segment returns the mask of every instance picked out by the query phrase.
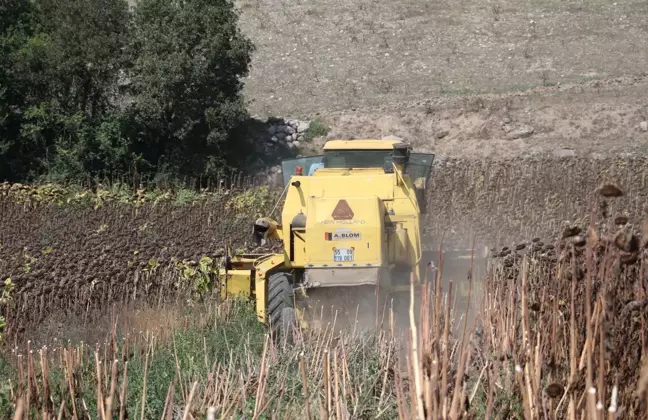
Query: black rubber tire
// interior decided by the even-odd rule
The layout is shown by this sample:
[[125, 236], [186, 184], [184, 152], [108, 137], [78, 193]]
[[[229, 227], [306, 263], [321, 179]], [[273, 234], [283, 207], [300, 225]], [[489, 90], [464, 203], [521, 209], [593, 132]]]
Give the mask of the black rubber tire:
[[296, 318], [294, 304], [294, 294], [291, 283], [292, 277], [289, 273], [275, 273], [270, 276], [268, 280], [268, 302], [267, 306], [268, 316], [268, 321], [273, 338], [284, 340], [284, 336], [290, 343], [292, 334], [292, 330], [296, 325]]

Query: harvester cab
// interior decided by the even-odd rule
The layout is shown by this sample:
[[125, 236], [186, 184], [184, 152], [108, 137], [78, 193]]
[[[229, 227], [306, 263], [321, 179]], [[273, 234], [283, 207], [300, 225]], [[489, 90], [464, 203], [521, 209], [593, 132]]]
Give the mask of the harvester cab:
[[395, 140], [330, 140], [324, 146], [322, 155], [287, 160], [282, 163], [285, 199], [280, 220], [263, 217], [253, 222], [253, 237], [260, 243], [277, 239], [283, 243], [283, 252], [259, 255], [235, 255], [227, 258], [220, 280], [222, 297], [242, 295], [254, 300], [259, 321], [270, 325], [273, 331], [283, 331], [297, 319], [306, 320], [305, 314], [315, 301], [337, 305], [348, 299], [359, 305], [376, 303], [378, 288], [385, 294], [409, 292], [411, 278], [420, 285], [424, 263], [421, 236], [421, 215], [425, 213], [425, 190], [434, 158], [432, 153], [413, 153], [409, 144]]

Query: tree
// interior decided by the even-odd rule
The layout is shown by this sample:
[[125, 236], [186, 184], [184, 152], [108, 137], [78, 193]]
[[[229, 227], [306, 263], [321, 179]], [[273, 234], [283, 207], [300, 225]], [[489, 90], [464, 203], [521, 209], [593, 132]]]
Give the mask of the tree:
[[238, 17], [231, 0], [142, 0], [132, 14], [125, 0], [4, 0], [0, 5], [0, 155], [0, 180], [27, 181], [45, 177], [77, 182], [101, 174], [114, 176], [130, 175], [133, 171], [180, 176], [216, 175], [239, 163], [239, 158], [247, 153], [239, 130], [247, 116], [241, 93], [243, 76], [247, 75], [252, 45], [237, 28]]
[[[105, 163], [96, 159], [97, 141], [106, 122], [116, 119], [113, 103], [118, 93], [116, 87], [120, 69], [123, 65], [123, 49], [127, 35], [129, 16], [127, 3], [123, 0], [39, 0], [34, 3], [28, 0], [10, 0], [12, 24], [8, 24], [3, 20], [3, 32], [0, 44], [3, 64], [1, 70], [0, 113], [0, 159], [4, 162], [1, 177], [11, 179], [33, 178], [43, 174], [58, 174], [67, 178], [78, 178], [106, 167]], [[107, 134], [114, 133], [113, 129], [103, 132], [104, 143]]]
[[20, 179], [25, 173], [28, 165], [22, 155], [18, 141], [21, 125], [21, 112], [25, 103], [25, 96], [24, 87], [19, 85], [14, 68], [16, 59], [15, 54], [27, 40], [32, 33], [35, 11], [32, 3], [28, 0], [5, 0], [0, 5], [0, 58], [0, 179]]
[[210, 176], [217, 175], [232, 165], [245, 146], [235, 131], [248, 115], [241, 95], [242, 85], [241, 78], [247, 76], [253, 45], [237, 28], [238, 16], [231, 0], [142, 0], [135, 9], [130, 43], [128, 48], [130, 85], [128, 90], [130, 103], [128, 110], [132, 129], [130, 134], [135, 150], [159, 172], [168, 171], [179, 175]]
[[125, 65], [123, 52], [128, 36], [129, 11], [126, 0], [39, 0], [43, 11], [42, 27], [51, 40], [52, 57], [58, 61], [54, 65], [56, 77], [52, 82], [53, 93], [67, 114], [81, 114], [85, 121], [98, 122], [109, 112], [114, 101], [117, 97], [117, 85], [120, 69]]

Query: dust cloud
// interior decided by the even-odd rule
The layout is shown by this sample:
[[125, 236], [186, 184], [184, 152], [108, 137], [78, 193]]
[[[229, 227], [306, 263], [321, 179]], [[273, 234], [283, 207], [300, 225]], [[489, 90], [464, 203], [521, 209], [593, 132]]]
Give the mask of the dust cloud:
[[[344, 332], [361, 333], [380, 330], [405, 343], [411, 326], [410, 315], [411, 290], [388, 293], [375, 286], [357, 286], [314, 288], [306, 291], [306, 296], [296, 296], [296, 306], [304, 312], [306, 321], [309, 327], [319, 331], [334, 329], [337, 335]], [[420, 334], [422, 302], [433, 305], [439, 292], [444, 303], [449, 299], [450, 312], [455, 329], [463, 327], [463, 319], [468, 318], [468, 330], [472, 327], [483, 292], [482, 283], [486, 260], [480, 255], [474, 255], [472, 261], [469, 256], [459, 259], [444, 257], [442, 266], [438, 261], [428, 261], [422, 270], [424, 285], [414, 287], [414, 312], [415, 324]], [[422, 294], [426, 291], [430, 294], [424, 299]], [[438, 287], [436, 282], [442, 282]], [[432, 315], [431, 309], [428, 314]]]

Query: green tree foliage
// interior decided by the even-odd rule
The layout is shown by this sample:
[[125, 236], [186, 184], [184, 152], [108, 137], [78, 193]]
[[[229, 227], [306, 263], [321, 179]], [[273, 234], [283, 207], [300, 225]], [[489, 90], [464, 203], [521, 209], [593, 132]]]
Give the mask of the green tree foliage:
[[173, 177], [215, 175], [237, 164], [236, 156], [245, 146], [238, 132], [247, 115], [241, 96], [241, 77], [247, 74], [252, 46], [237, 28], [238, 18], [231, 0], [142, 0], [132, 11], [125, 0], [3, 0], [0, 10], [0, 180], [24, 181], [44, 177], [76, 181], [99, 175], [119, 177], [145, 173], [153, 176], [160, 173]]
[[16, 179], [32, 178], [42, 175], [58, 175], [70, 178], [78, 178], [101, 168], [101, 163], [93, 161], [96, 139], [104, 121], [113, 118], [109, 101], [114, 92], [123, 54], [129, 19], [127, 4], [121, 0], [102, 1], [98, 0], [39, 0], [34, 2], [27, 0], [10, 0], [14, 3], [13, 22], [8, 22], [1, 41], [6, 55], [3, 82], [6, 93], [1, 99], [4, 118], [1, 127], [3, 146], [0, 152], [4, 161], [1, 170], [1, 178]]
[[133, 75], [129, 89], [132, 101], [129, 111], [133, 127], [138, 131], [132, 135], [146, 161], [159, 164], [177, 174], [193, 174], [198, 169], [206, 175], [216, 174], [229, 162], [233, 161], [230, 151], [236, 148], [238, 141], [235, 130], [247, 116], [240, 92], [242, 87], [239, 77], [247, 75], [252, 45], [237, 29], [237, 16], [230, 0], [194, 0], [188, 1], [142, 0], [134, 14], [133, 29], [127, 55], [132, 66], [129, 72]]
[[21, 149], [18, 139], [20, 134], [21, 120], [20, 114], [24, 105], [25, 87], [21, 85], [14, 68], [15, 57], [20, 48], [24, 45], [31, 34], [34, 26], [33, 16], [34, 12], [32, 4], [27, 0], [3, 0], [0, 4], [0, 177], [7, 177], [13, 173], [19, 176], [24, 173], [25, 160], [24, 155], [25, 149]]

